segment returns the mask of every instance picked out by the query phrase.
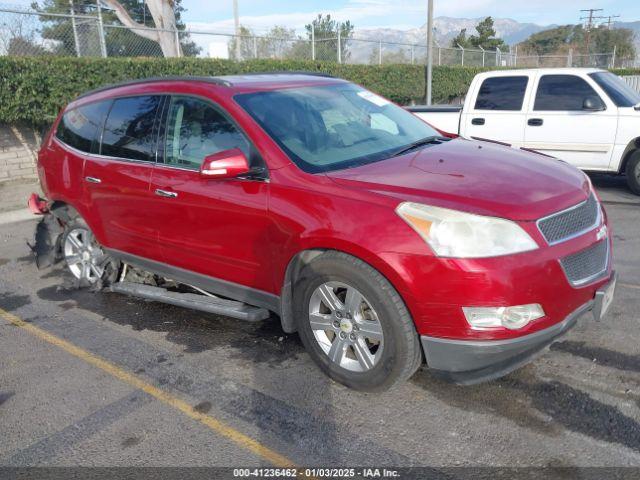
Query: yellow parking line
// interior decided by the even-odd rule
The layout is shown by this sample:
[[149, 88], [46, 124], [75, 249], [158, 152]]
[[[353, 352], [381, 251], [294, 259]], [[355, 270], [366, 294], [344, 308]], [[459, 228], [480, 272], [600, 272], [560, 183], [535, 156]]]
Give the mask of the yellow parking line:
[[140, 378], [95, 355], [60, 338], [39, 328], [0, 308], [0, 316], [14, 325], [23, 329], [45, 341], [60, 348], [70, 354], [110, 374], [114, 377], [132, 386], [145, 392], [160, 401], [180, 411], [189, 417], [199, 422], [243, 448], [263, 458], [275, 466], [283, 468], [296, 468], [292, 461], [263, 445], [256, 440], [240, 432], [211, 416], [195, 411], [190, 404], [146, 382]]
[[633, 289], [637, 289], [640, 290], [640, 285], [630, 284], [624, 283], [620, 283], [620, 286]]

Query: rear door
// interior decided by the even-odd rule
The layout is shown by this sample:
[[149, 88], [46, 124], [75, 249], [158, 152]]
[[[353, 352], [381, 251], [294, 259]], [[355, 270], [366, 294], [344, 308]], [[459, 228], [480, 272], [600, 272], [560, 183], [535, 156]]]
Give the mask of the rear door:
[[[525, 146], [559, 158], [580, 168], [591, 170], [604, 170], [608, 169], [617, 129], [617, 109], [605, 95], [600, 95], [596, 90], [597, 86], [590, 84], [590, 80], [577, 75], [567, 74], [545, 74], [538, 77], [535, 88], [536, 93], [527, 117], [527, 124], [525, 132]], [[584, 105], [586, 99], [601, 105], [603, 110], [585, 110]]]
[[149, 190], [151, 175], [156, 158], [158, 115], [164, 97], [157, 94], [117, 98], [113, 101], [106, 117], [97, 154], [89, 157], [85, 163], [84, 176], [87, 208], [91, 209], [96, 222], [95, 230], [98, 237], [106, 247], [143, 257], [155, 259], [161, 259], [157, 246], [157, 232], [151, 220], [154, 215], [154, 199]]
[[242, 300], [236, 284], [258, 290], [272, 290], [272, 285], [269, 258], [268, 235], [270, 224], [267, 213], [268, 184], [266, 175], [249, 178], [214, 179], [201, 176], [199, 172], [201, 164], [206, 156], [233, 148], [240, 148], [250, 160], [253, 167], [264, 166], [261, 159], [243, 132], [219, 106], [206, 99], [188, 96], [173, 96], [165, 113], [164, 132], [160, 150], [164, 152], [154, 171], [151, 188], [156, 200], [154, 212], [159, 232], [159, 244], [167, 264], [221, 280], [212, 290]]
[[473, 103], [464, 108], [461, 119], [460, 132], [467, 137], [493, 140], [508, 143], [518, 147], [522, 146], [524, 141], [525, 113], [524, 108], [527, 98], [527, 87], [531, 78], [527, 74], [519, 75], [515, 74], [503, 75], [498, 74], [481, 80], [476, 92], [470, 92], [469, 98]]

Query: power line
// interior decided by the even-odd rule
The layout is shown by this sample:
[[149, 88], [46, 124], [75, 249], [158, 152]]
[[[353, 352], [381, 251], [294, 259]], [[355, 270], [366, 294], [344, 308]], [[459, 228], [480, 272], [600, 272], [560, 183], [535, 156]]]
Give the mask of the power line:
[[601, 25], [607, 25], [607, 29], [609, 29], [610, 31], [612, 24], [612, 19], [616, 18], [620, 18], [620, 15], [611, 15], [607, 16], [604, 16], [599, 18], [608, 19]]

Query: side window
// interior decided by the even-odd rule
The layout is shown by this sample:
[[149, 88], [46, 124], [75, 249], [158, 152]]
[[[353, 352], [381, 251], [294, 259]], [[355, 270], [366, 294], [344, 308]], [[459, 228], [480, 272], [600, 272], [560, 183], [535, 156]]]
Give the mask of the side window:
[[76, 108], [65, 113], [57, 126], [56, 137], [66, 144], [81, 151], [88, 153], [95, 153], [97, 150], [97, 137], [101, 128], [104, 117], [111, 105], [111, 101], [101, 101]]
[[501, 76], [488, 78], [482, 82], [475, 104], [475, 110], [521, 111], [528, 82], [528, 76]]
[[590, 85], [583, 79], [574, 75], [545, 75], [540, 78], [534, 106], [534, 110], [543, 111], [574, 111], [583, 110], [583, 103], [586, 97], [593, 96], [600, 98]]
[[205, 157], [228, 149], [239, 148], [249, 157], [249, 145], [243, 134], [217, 110], [206, 101], [190, 97], [176, 96], [172, 98], [167, 118], [165, 149], [165, 163], [171, 165], [197, 170], [199, 169]]
[[114, 157], [146, 161], [155, 161], [156, 138], [154, 124], [161, 98], [160, 96], [140, 96], [136, 97], [119, 98], [115, 100], [107, 118], [102, 138], [101, 154]]

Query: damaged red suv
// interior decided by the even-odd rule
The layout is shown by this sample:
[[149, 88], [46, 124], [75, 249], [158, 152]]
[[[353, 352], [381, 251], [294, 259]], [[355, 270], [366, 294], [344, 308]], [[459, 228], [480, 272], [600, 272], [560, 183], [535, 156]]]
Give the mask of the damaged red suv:
[[587, 310], [601, 318], [610, 305], [615, 285], [606, 215], [586, 175], [559, 160], [488, 142], [448, 138], [408, 112], [385, 99], [344, 80], [310, 74], [268, 74], [225, 77], [148, 79], [104, 88], [81, 96], [61, 111], [39, 154], [39, 175], [47, 198], [46, 205], [32, 198], [33, 209], [48, 212], [37, 232], [42, 244], [52, 247], [38, 261], [64, 260], [77, 282], [249, 321], [260, 321], [275, 312], [285, 332], [298, 332], [311, 357], [329, 377], [358, 390], [384, 390], [410, 377], [424, 362], [434, 372], [462, 384], [496, 378], [517, 368], [573, 326]]

